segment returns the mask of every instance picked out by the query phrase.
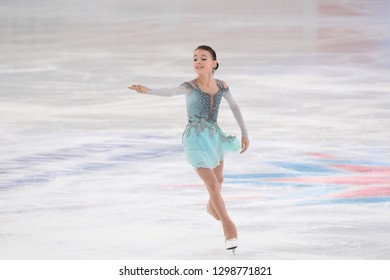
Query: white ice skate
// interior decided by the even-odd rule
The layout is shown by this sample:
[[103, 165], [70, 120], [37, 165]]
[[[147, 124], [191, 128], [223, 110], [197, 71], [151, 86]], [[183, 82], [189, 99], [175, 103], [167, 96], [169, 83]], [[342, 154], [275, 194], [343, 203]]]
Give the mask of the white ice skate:
[[238, 239], [236, 238], [230, 238], [225, 241], [225, 245], [227, 250], [231, 250], [233, 253], [234, 255], [236, 250], [236, 249], [238, 246]]

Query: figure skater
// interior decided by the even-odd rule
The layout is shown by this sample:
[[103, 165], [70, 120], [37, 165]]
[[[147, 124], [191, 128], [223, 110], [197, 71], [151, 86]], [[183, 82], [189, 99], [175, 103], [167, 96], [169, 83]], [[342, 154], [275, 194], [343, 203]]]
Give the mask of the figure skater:
[[[219, 65], [215, 51], [209, 46], [201, 45], [195, 49], [193, 56], [193, 67], [198, 76], [194, 80], [182, 83], [179, 87], [167, 89], [151, 89], [143, 85], [135, 85], [129, 86], [129, 89], [135, 90], [139, 93], [168, 97], [178, 95], [185, 95], [188, 119], [188, 123], [183, 134], [182, 141], [187, 159], [191, 165], [195, 168], [197, 173], [207, 188], [209, 195], [209, 200], [207, 204], [207, 210], [210, 215], [221, 222], [224, 232], [226, 249], [235, 251], [238, 245], [238, 236], [236, 226], [229, 216], [221, 193], [221, 189], [223, 181], [224, 155], [228, 152], [239, 152], [244, 153], [248, 148], [249, 144], [248, 133], [244, 123], [242, 115], [238, 106], [229, 90], [228, 85], [223, 81], [218, 80], [213, 77], [214, 71], [218, 69]], [[229, 136], [224, 133], [218, 125], [217, 121], [219, 106], [223, 96], [227, 101], [240, 128], [242, 133], [241, 142], [241, 147], [238, 139], [234, 136]]]

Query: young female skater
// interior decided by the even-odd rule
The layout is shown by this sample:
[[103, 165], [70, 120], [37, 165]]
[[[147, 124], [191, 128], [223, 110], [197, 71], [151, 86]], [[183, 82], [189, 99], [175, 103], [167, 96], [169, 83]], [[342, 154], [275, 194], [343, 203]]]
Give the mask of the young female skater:
[[241, 142], [241, 153], [244, 153], [248, 148], [249, 144], [248, 133], [246, 128], [239, 107], [230, 93], [228, 85], [224, 81], [216, 80], [213, 76], [214, 72], [219, 67], [215, 51], [209, 46], [202, 45], [195, 49], [193, 57], [193, 67], [198, 76], [194, 80], [182, 83], [179, 87], [168, 89], [151, 89], [142, 85], [133, 85], [128, 88], [140, 93], [164, 96], [185, 95], [187, 108], [188, 122], [184, 132], [182, 141], [186, 154], [187, 159], [191, 165], [195, 168], [199, 176], [205, 184], [210, 196], [207, 205], [207, 209], [210, 215], [216, 219], [221, 221], [225, 237], [226, 249], [234, 251], [237, 247], [238, 243], [238, 237], [237, 230], [235, 225], [229, 216], [223, 199], [221, 195], [221, 189], [223, 181], [224, 154], [227, 152], [238, 152], [240, 149], [240, 143], [236, 137], [226, 135], [217, 124], [217, 120], [220, 102], [223, 96], [229, 104], [235, 118], [241, 130], [242, 135]]

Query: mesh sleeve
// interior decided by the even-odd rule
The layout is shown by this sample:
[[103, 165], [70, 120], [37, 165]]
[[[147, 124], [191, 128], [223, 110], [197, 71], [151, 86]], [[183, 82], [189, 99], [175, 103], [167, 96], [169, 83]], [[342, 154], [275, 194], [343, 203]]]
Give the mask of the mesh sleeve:
[[180, 85], [180, 86], [172, 88], [168, 88], [152, 89], [148, 89], [150, 90], [146, 93], [149, 94], [164, 97], [170, 97], [179, 95], [183, 95], [187, 93], [189, 89], [189, 87], [188, 83], [184, 83]]
[[224, 97], [228, 103], [233, 114], [241, 130], [242, 136], [247, 137], [248, 137], [248, 132], [243, 119], [240, 109], [237, 103], [230, 92], [229, 88], [227, 88], [225, 93], [224, 96]]

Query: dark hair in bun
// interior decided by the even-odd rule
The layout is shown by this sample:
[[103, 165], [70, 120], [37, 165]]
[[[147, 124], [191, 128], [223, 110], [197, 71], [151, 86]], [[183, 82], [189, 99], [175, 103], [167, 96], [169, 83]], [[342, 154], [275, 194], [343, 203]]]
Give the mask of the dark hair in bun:
[[[205, 45], [201, 45], [199, 46], [194, 50], [199, 50], [197, 49], [208, 51], [211, 55], [213, 60], [217, 60], [217, 56], [215, 51], [209, 46]], [[219, 64], [217, 61], [216, 68], [215, 66], [214, 70], [217, 70], [219, 66]]]

